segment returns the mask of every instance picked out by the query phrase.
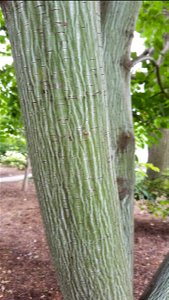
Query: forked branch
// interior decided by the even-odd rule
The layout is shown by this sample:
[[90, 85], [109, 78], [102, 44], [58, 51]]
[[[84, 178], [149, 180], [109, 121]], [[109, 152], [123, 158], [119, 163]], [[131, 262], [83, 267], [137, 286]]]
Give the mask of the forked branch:
[[153, 65], [155, 67], [157, 79], [158, 84], [162, 93], [166, 95], [168, 98], [168, 94], [166, 92], [164, 87], [163, 86], [160, 73], [160, 67], [163, 61], [164, 56], [169, 50], [169, 34], [167, 33], [163, 35], [164, 42], [164, 46], [157, 60], [157, 62], [152, 56], [154, 52], [154, 48], [153, 47], [149, 49], [144, 50], [144, 52], [140, 55], [131, 61], [131, 65], [130, 63], [131, 68], [135, 66], [137, 64], [143, 61], [149, 60]]

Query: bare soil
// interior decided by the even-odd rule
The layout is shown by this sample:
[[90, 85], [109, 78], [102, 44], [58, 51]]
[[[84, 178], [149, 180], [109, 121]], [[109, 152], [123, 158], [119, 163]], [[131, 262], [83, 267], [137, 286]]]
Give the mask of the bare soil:
[[[0, 299], [7, 300], [26, 300], [31, 299], [38, 300], [42, 299], [55, 300], [59, 300], [63, 299], [59, 290], [57, 283], [57, 277], [54, 272], [51, 259], [45, 237], [38, 204], [35, 193], [35, 189], [32, 180], [29, 180], [28, 192], [21, 192], [22, 182], [1, 183], [0, 192], [0, 205], [1, 209], [0, 224]], [[164, 220], [158, 219], [147, 213], [140, 211], [137, 205], [135, 212], [135, 263], [134, 272], [135, 300], [138, 300], [150, 279], [169, 250], [169, 220]], [[0, 177], [22, 174], [25, 172], [12, 168], [1, 167]]]

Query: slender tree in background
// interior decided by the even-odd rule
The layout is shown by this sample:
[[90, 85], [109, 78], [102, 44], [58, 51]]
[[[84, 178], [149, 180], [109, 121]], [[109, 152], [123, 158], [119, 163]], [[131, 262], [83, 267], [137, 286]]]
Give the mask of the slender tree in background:
[[[132, 262], [133, 218], [132, 213], [134, 140], [133, 135], [130, 98], [130, 45], [141, 1], [119, 1], [103, 2], [101, 7], [99, 1], [0, 1], [9, 32], [15, 64], [16, 73], [30, 156], [33, 168], [33, 174], [49, 245], [57, 272], [62, 292], [65, 300], [84, 299], [101, 300], [105, 299], [132, 300]], [[162, 290], [157, 283], [147, 299], [152, 299], [151, 294], [156, 290], [154, 300], [160, 295], [166, 300], [168, 296], [168, 277], [165, 275], [165, 283]], [[155, 282], [160, 283], [161, 277]]]
[[148, 168], [147, 173], [150, 179], [154, 179], [158, 177], [163, 173], [168, 170], [169, 170], [169, 129], [162, 128], [160, 131], [162, 136], [159, 140], [157, 144], [153, 144], [150, 148], [149, 146], [148, 157], [148, 163], [152, 163], [155, 166], [159, 168], [160, 172], [154, 172], [153, 170], [149, 169]]

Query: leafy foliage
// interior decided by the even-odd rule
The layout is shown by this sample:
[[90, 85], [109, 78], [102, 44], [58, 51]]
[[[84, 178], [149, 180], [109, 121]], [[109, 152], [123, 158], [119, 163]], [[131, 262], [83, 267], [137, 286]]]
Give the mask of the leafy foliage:
[[17, 90], [16, 81], [14, 74], [14, 70], [13, 65], [5, 65], [0, 71], [0, 87], [1, 85], [0, 94], [0, 133], [2, 137], [5, 133], [5, 137], [6, 136], [10, 134], [16, 134], [16, 135], [20, 133], [23, 126], [22, 124], [21, 117], [20, 107], [19, 103]]
[[[0, 68], [0, 137], [1, 135], [0, 144], [0, 153], [3, 154], [8, 150], [14, 150], [22, 152], [26, 152], [26, 144], [23, 132], [23, 126], [19, 101], [16, 80], [14, 72], [14, 68], [13, 64], [7, 64]], [[11, 49], [6, 28], [5, 26], [3, 17], [0, 11], [0, 43], [1, 41], [0, 56], [4, 58], [11, 55]]]
[[0, 155], [4, 155], [8, 150], [11, 151], [16, 151], [21, 153], [24, 154], [27, 152], [27, 147], [25, 137], [19, 134], [19, 135], [12, 135], [5, 136], [5, 133], [0, 142]]
[[149, 190], [153, 195], [157, 197], [164, 196], [168, 197], [169, 199], [169, 170], [165, 170], [167, 171], [163, 172], [161, 176], [155, 179], [148, 182], [147, 185]]
[[10, 45], [7, 31], [5, 23], [1, 10], [0, 11], [0, 43], [2, 50], [0, 51], [0, 55], [7, 56], [11, 56], [11, 49]]
[[168, 199], [167, 199], [163, 196], [158, 198], [154, 201], [150, 200], [142, 200], [138, 202], [137, 203], [137, 204], [142, 211], [145, 211], [152, 214], [156, 217], [158, 218], [161, 217], [164, 219], [164, 218], [169, 217], [169, 203]]
[[[160, 137], [159, 128], [169, 128], [169, 67], [168, 63], [169, 59], [169, 50], [163, 55], [161, 57], [160, 72], [160, 77], [163, 91], [160, 86], [155, 66], [151, 62], [147, 60], [142, 63], [143, 70], [137, 71], [132, 81], [132, 89], [133, 111], [136, 139], [138, 145], [142, 147], [146, 143], [150, 145], [157, 142]], [[145, 40], [145, 46], [154, 50], [153, 51], [152, 58], [156, 61], [158, 60], [164, 47], [166, 34], [169, 34], [169, 1], [143, 1], [143, 3], [137, 23], [137, 30]], [[133, 53], [131, 57], [135, 58], [137, 54]], [[152, 136], [152, 132], [155, 134]]]
[[155, 167], [151, 164], [138, 164], [136, 170], [136, 176], [135, 195], [135, 199], [137, 200], [141, 200], [145, 201], [143, 202], [146, 206], [149, 212], [154, 214], [155, 216], [159, 217], [159, 216], [164, 218], [169, 216], [169, 170], [166, 170], [159, 178], [152, 180], [148, 180], [148, 177], [146, 173], [146, 168], [149, 168], [148, 167], [157, 172], [159, 172], [159, 169]]
[[154, 214], [156, 217], [160, 217], [164, 218], [169, 217], [169, 203], [168, 199], [164, 198], [166, 197], [160, 197], [162, 198], [158, 198], [155, 202], [149, 201], [146, 202], [147, 207], [149, 212]]
[[151, 200], [155, 200], [154, 196], [152, 192], [153, 191], [150, 191], [148, 184], [148, 176], [146, 173], [146, 169], [150, 168], [151, 169], [156, 172], [157, 172], [161, 171], [156, 167], [149, 163], [139, 163], [137, 159], [136, 167], [135, 172], [136, 170], [136, 175], [135, 192], [135, 199], [138, 200], [147, 199]]
[[[153, 46], [158, 52], [163, 46], [163, 34], [164, 34], [169, 31], [169, 26], [167, 21], [169, 18], [169, 2], [167, 1], [143, 1], [143, 2], [139, 16], [136, 27], [136, 30], [142, 34], [140, 35], [146, 39], [145, 43], [147, 47], [151, 47]], [[158, 54], [157, 52], [156, 57], [157, 59]]]

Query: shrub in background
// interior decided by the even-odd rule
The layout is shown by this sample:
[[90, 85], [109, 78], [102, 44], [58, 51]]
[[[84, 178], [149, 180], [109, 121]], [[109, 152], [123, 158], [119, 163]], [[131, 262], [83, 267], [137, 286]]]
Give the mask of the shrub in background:
[[[137, 161], [136, 174], [135, 195], [135, 199], [138, 200], [144, 200], [140, 203], [144, 203], [143, 208], [146, 205], [148, 212], [152, 213], [156, 216], [166, 218], [164, 217], [169, 217], [169, 169], [164, 172], [157, 178], [153, 180], [149, 180], [147, 175], [146, 172], [146, 168], [150, 168], [154, 170], [155, 171], [159, 172], [159, 169], [155, 167], [151, 164], [139, 164]], [[140, 205], [140, 208], [142, 208], [142, 205]]]
[[5, 154], [0, 156], [0, 163], [4, 165], [7, 165], [13, 167], [17, 167], [19, 169], [24, 169], [26, 166], [27, 162], [26, 155], [18, 152], [16, 151], [7, 151]]

